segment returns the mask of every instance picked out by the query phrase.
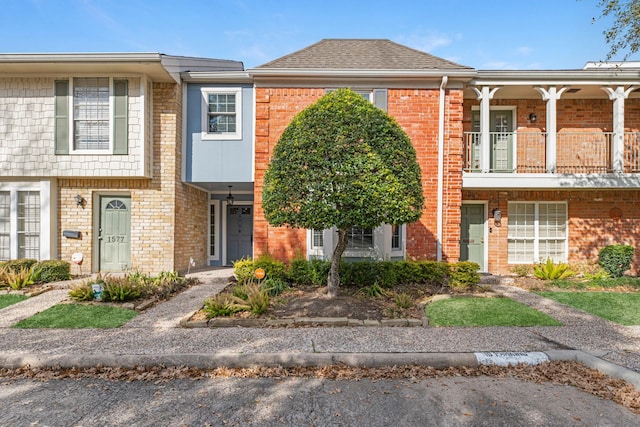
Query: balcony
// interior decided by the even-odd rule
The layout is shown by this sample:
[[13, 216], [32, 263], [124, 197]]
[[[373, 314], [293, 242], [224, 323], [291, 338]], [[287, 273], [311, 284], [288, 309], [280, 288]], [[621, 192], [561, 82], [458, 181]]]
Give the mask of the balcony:
[[[490, 150], [482, 150], [482, 136], [480, 132], [465, 132], [463, 158], [463, 187], [468, 188], [498, 187], [523, 188], [591, 187], [614, 188], [627, 188], [640, 185], [640, 132], [625, 132], [621, 141], [614, 132], [586, 131], [561, 131], [555, 134], [555, 153], [550, 151], [551, 145], [548, 133], [533, 129], [527, 129], [514, 132], [490, 132], [489, 139]], [[483, 151], [489, 154], [489, 162], [482, 162]], [[619, 166], [614, 167], [617, 157]]]

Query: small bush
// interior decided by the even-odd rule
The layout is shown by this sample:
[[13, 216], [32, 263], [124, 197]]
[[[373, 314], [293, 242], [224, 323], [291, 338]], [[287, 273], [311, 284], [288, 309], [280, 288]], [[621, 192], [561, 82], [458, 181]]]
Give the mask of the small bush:
[[449, 285], [452, 290], [459, 291], [467, 290], [479, 283], [480, 279], [479, 271], [480, 267], [478, 263], [467, 261], [462, 261], [450, 265], [449, 274]]
[[133, 300], [141, 297], [142, 293], [138, 285], [126, 276], [121, 278], [111, 277], [105, 280], [102, 299], [107, 302], [123, 302]]
[[73, 286], [69, 292], [69, 297], [76, 301], [92, 301], [94, 298], [94, 293], [91, 284], [87, 283], [81, 283], [83, 284]]
[[48, 283], [60, 281], [69, 280], [71, 276], [70, 269], [70, 265], [68, 262], [60, 260], [45, 260], [47, 261], [42, 261], [35, 264], [34, 269], [39, 272], [38, 279], [41, 282]]
[[534, 266], [534, 273], [536, 277], [545, 280], [559, 280], [571, 277], [575, 275], [574, 271], [570, 269], [568, 264], [562, 263], [554, 264], [551, 259], [547, 259], [546, 263]]
[[207, 318], [230, 316], [231, 315], [241, 311], [245, 311], [250, 309], [249, 305], [243, 300], [227, 293], [222, 293], [205, 300], [203, 310]]
[[385, 294], [385, 290], [379, 285], [375, 283], [369, 286], [365, 287], [364, 287], [360, 290], [366, 295], [364, 296], [375, 298], [383, 296]]
[[409, 294], [402, 292], [404, 293], [397, 294], [394, 296], [394, 300], [396, 304], [399, 308], [402, 308], [407, 309], [413, 306], [413, 298]]
[[23, 259], [19, 259], [6, 261], [1, 265], [7, 269], [16, 273], [23, 269], [29, 269], [37, 263], [37, 259]]
[[515, 265], [511, 267], [510, 272], [518, 276], [519, 277], [526, 277], [530, 276], [533, 272], [533, 267], [532, 265], [524, 264], [518, 264], [520, 265]]
[[249, 311], [255, 314], [260, 314], [267, 310], [270, 300], [267, 291], [254, 284], [250, 285], [246, 285], [247, 297], [246, 301], [249, 307]]
[[260, 288], [267, 292], [270, 297], [274, 297], [280, 294], [286, 290], [290, 288], [289, 283], [282, 279], [278, 278], [267, 278], [260, 284]]
[[446, 279], [450, 273], [450, 269], [449, 264], [445, 262], [429, 261], [416, 261], [419, 268], [419, 279], [418, 283], [444, 283]]
[[31, 285], [35, 283], [37, 279], [37, 272], [35, 271], [33, 266], [29, 267], [30, 268], [23, 267], [16, 271], [11, 268], [7, 268], [4, 273], [4, 277], [3, 281], [9, 285], [13, 290], [19, 290], [27, 286]]
[[599, 253], [598, 262], [607, 272], [613, 278], [622, 277], [625, 272], [630, 269], [634, 254], [634, 247], [629, 245], [610, 245], [601, 249]]
[[328, 274], [330, 267], [330, 262], [318, 259], [307, 260], [303, 258], [295, 258], [291, 263], [289, 268], [288, 275], [289, 280], [295, 284], [304, 285], [321, 286], [326, 284]]
[[245, 284], [254, 278], [254, 273], [256, 269], [261, 268], [265, 271], [265, 278], [273, 278], [286, 279], [286, 267], [284, 263], [276, 260], [269, 254], [265, 254], [260, 256], [256, 261], [249, 258], [244, 258], [233, 263], [234, 269], [234, 273], [238, 282], [241, 284]]

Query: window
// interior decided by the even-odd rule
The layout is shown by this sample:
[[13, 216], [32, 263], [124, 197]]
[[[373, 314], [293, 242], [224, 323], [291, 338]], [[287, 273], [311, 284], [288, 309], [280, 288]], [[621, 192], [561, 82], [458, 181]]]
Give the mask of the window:
[[110, 94], [108, 78], [75, 78], [73, 86], [73, 118], [74, 150], [107, 150], [109, 146], [109, 102]]
[[55, 154], [62, 155], [80, 153], [85, 154], [111, 152], [115, 154], [128, 154], [128, 82], [124, 80], [115, 80], [108, 77], [83, 77], [70, 80], [61, 80], [55, 81]]
[[242, 126], [241, 89], [237, 88], [202, 88], [203, 104], [203, 108], [202, 139], [240, 139]]
[[0, 261], [5, 261], [10, 259], [10, 246], [11, 242], [10, 237], [10, 217], [11, 213], [10, 192], [6, 191], [2, 191], [0, 194]]
[[567, 203], [525, 202], [510, 202], [508, 209], [508, 262], [513, 264], [522, 263], [532, 263], [544, 261], [549, 258], [555, 262], [566, 262], [567, 256], [566, 246], [567, 242]]
[[373, 228], [367, 228], [353, 227], [347, 231], [347, 237], [348, 241], [347, 245], [347, 249], [373, 249]]
[[213, 257], [216, 253], [216, 231], [215, 233], [216, 225], [216, 207], [214, 204], [210, 204], [210, 213], [209, 236], [209, 254]]
[[17, 218], [18, 224], [18, 258], [28, 258], [39, 259], [40, 249], [39, 243], [40, 241], [40, 201], [39, 192], [35, 191], [20, 191], [18, 194], [18, 214]]
[[402, 226], [400, 225], [392, 225], [391, 228], [392, 233], [391, 236], [391, 248], [393, 251], [402, 250]]
[[324, 239], [323, 230], [317, 230], [313, 229], [311, 235], [311, 247], [314, 248], [323, 248], [324, 246]]

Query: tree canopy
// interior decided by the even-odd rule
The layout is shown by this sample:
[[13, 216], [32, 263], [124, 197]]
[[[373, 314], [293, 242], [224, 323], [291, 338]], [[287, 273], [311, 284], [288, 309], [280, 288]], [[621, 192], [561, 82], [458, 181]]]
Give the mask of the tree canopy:
[[613, 19], [611, 26], [604, 31], [605, 39], [610, 49], [606, 59], [610, 59], [619, 53], [626, 51], [623, 58], [625, 60], [640, 49], [640, 0], [600, 0], [598, 5], [602, 10], [601, 19], [609, 17]]
[[336, 269], [329, 278], [330, 293], [339, 283], [330, 280], [337, 280], [337, 264], [346, 246], [346, 232], [351, 227], [373, 228], [384, 223], [398, 225], [415, 221], [420, 218], [424, 202], [421, 183], [421, 171], [416, 159], [416, 153], [408, 136], [393, 118], [352, 90], [345, 88], [330, 92], [294, 117], [279, 139], [264, 178], [262, 199], [265, 218], [271, 225], [323, 230], [336, 226], [339, 237], [332, 261]]

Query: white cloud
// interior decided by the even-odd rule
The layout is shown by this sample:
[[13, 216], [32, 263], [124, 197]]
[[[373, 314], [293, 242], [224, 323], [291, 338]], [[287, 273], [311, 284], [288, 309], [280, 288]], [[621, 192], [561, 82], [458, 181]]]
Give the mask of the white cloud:
[[432, 32], [428, 34], [422, 34], [416, 33], [409, 35], [399, 36], [395, 39], [398, 43], [406, 45], [422, 51], [431, 53], [433, 51], [441, 47], [451, 45], [454, 39], [459, 40], [462, 38], [460, 33], [454, 34], [449, 34]]
[[532, 53], [533, 51], [533, 49], [529, 47], [525, 46], [521, 46], [523, 47], [519, 47], [516, 49], [516, 53], [517, 53], [520, 55], [526, 56]]

